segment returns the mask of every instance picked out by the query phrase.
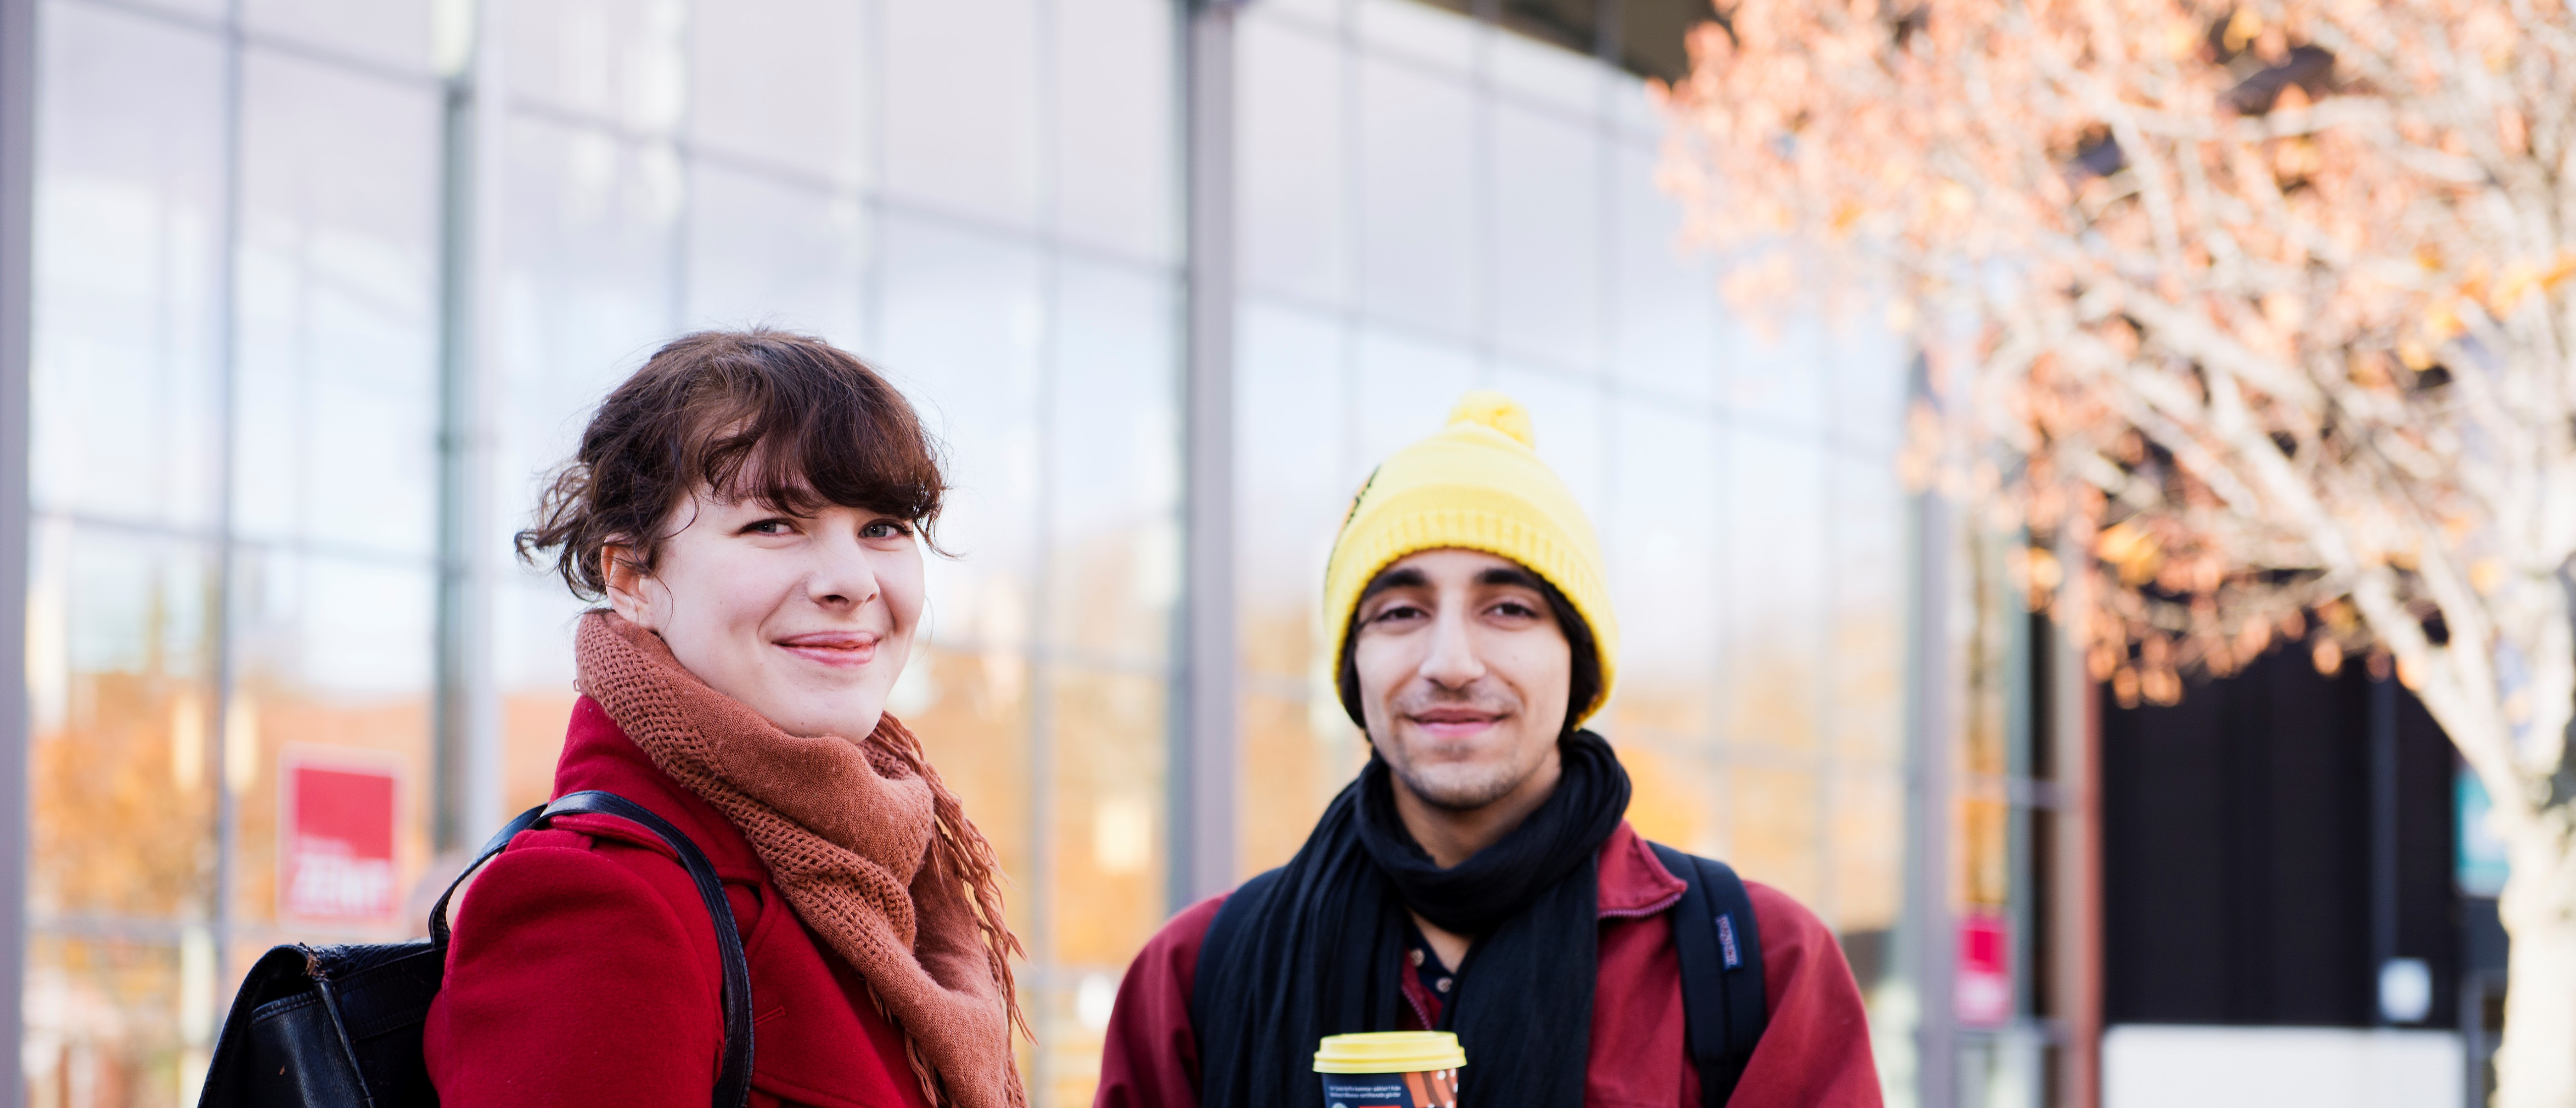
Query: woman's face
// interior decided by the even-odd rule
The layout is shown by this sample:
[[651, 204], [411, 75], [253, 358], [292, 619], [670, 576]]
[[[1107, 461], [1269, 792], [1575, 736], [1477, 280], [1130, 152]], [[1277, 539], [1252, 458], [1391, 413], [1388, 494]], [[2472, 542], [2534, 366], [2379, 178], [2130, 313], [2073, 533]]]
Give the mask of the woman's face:
[[828, 506], [812, 516], [797, 516], [760, 500], [725, 501], [703, 490], [675, 511], [649, 576], [627, 564], [632, 552], [616, 546], [605, 551], [611, 605], [621, 616], [660, 635], [682, 665], [712, 688], [747, 705], [792, 735], [861, 738], [877, 727], [890, 687], [906, 663], [924, 600], [923, 558], [911, 526], [904, 520], [853, 508]]

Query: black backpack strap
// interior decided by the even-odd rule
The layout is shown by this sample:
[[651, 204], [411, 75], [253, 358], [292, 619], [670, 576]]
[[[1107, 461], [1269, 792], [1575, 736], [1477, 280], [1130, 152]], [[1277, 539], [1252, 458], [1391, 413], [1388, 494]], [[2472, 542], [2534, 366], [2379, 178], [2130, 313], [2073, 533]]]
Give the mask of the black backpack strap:
[[[1202, 968], [1231, 957], [1231, 948], [1243, 925], [1267, 898], [1283, 869], [1273, 869], [1246, 881], [1233, 891], [1220, 906], [1202, 942], [1196, 964], [1203, 970], [1194, 976], [1190, 1010], [1193, 1033], [1202, 1025], [1211, 975]], [[1202, 1046], [1201, 1057], [1206, 1055]]]
[[723, 1055], [712, 1101], [714, 1108], [740, 1108], [747, 1103], [753, 1060], [753, 1040], [748, 969], [738, 927], [718, 876], [701, 850], [682, 832], [652, 812], [617, 795], [602, 791], [581, 791], [562, 796], [550, 804], [521, 813], [493, 837], [432, 908], [430, 924], [433, 941], [443, 949], [450, 939], [446, 907], [459, 886], [520, 833], [566, 814], [601, 814], [623, 819], [647, 829], [672, 848], [693, 881], [712, 920], [722, 965]]
[[1743, 883], [1724, 862], [1695, 857], [1659, 844], [1650, 844], [1667, 870], [1687, 885], [1675, 909], [1673, 932], [1682, 983], [1688, 1052], [1701, 1079], [1703, 1104], [1708, 1108], [1724, 1108], [1768, 1024], [1759, 926]]

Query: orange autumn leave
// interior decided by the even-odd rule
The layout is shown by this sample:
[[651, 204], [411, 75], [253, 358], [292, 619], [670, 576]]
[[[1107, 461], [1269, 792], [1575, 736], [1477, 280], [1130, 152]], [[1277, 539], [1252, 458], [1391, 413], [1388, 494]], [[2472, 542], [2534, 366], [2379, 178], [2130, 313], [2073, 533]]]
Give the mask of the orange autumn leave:
[[1685, 205], [1691, 241], [1734, 260], [1726, 291], [1745, 306], [1820, 289], [1862, 290], [1918, 342], [1936, 400], [1912, 414], [1907, 476], [1979, 507], [1983, 522], [2033, 537], [2013, 566], [2123, 703], [2175, 701], [2193, 672], [2225, 674], [2288, 642], [2329, 673], [2357, 656], [2413, 687], [2490, 791], [2515, 866], [2503, 907], [2516, 944], [2500, 1104], [2576, 1106], [2576, 772], [2566, 740], [2576, 701], [2576, 161], [2576, 13], [2565, 3], [2339, 0], [2238, 4], [2164, 0], [1746, 0], [1693, 33], [1691, 76], [1654, 93], [1673, 119], [1662, 184]]

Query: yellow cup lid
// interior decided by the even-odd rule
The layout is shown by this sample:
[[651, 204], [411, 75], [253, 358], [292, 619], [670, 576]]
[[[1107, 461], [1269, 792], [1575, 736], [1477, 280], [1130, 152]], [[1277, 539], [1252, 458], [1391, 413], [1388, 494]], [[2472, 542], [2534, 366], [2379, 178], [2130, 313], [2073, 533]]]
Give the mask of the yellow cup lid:
[[1423, 1031], [1340, 1034], [1322, 1038], [1313, 1068], [1318, 1073], [1355, 1074], [1395, 1073], [1458, 1069], [1467, 1063], [1455, 1033]]

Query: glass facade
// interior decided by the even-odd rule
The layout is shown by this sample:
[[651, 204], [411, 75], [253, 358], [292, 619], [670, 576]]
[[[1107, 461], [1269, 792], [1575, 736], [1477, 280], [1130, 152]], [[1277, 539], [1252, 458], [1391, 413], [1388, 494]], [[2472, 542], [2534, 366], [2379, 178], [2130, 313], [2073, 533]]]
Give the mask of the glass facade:
[[[1182, 656], [1182, 19], [1172, 0], [517, 0], [478, 31], [460, 0], [39, 0], [29, 686], [34, 718], [26, 1071], [35, 1105], [184, 1104], [239, 973], [272, 942], [402, 936], [457, 863], [438, 831], [458, 729], [439, 647], [469, 625], [492, 682], [501, 811], [545, 798], [570, 701], [572, 598], [505, 548], [594, 403], [660, 342], [690, 328], [766, 323], [819, 334], [876, 362], [913, 397], [947, 446], [956, 488], [932, 564], [929, 631], [894, 700], [1003, 855], [1040, 1045], [1023, 1057], [1039, 1105], [1087, 1104], [1117, 974], [1168, 913], [1166, 759]], [[1585, 48], [1589, 3], [1257, 0], [1235, 24], [1235, 595], [1239, 643], [1238, 872], [1283, 862], [1365, 752], [1331, 692], [1314, 609], [1332, 529], [1371, 463], [1436, 426], [1462, 389], [1500, 387], [1532, 408], [1542, 453], [1573, 483], [1606, 538], [1625, 639], [1620, 696], [1600, 720], [1636, 777], [1635, 823], [1798, 895], [1843, 933], [1867, 987], [1882, 979], [1901, 886], [1905, 500], [1890, 466], [1905, 404], [1901, 350], [1868, 322], [1821, 315], [1747, 321], [1720, 309], [1713, 262], [1682, 251], [1678, 208], [1653, 186], [1662, 129], [1635, 74], [1673, 65], [1659, 39]], [[300, 894], [319, 780], [390, 779], [390, 839], [343, 861], [386, 867], [390, 891], [342, 912]], [[484, 465], [457, 467], [455, 303], [483, 304]], [[501, 97], [486, 188], [465, 185], [458, 66], [471, 41], [498, 52], [477, 94]], [[499, 580], [471, 614], [455, 610], [454, 557]], [[450, 551], [456, 502], [486, 506], [472, 549]], [[491, 256], [460, 266], [467, 199]]]

